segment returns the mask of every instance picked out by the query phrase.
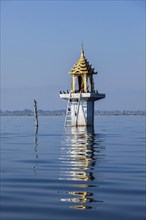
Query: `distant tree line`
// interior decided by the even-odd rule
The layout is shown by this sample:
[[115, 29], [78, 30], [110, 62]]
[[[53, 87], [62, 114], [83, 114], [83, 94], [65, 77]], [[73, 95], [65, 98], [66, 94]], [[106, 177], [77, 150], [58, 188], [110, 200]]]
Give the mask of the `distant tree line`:
[[121, 110], [123, 111], [119, 110], [115, 110], [113, 111], [95, 111], [95, 115], [146, 115], [146, 111], [140, 110], [133, 111], [127, 110]]
[[[146, 111], [140, 110], [133, 111], [127, 110], [119, 110], [111, 111], [105, 110], [107, 111], [101, 110], [97, 110], [99, 111], [95, 111], [95, 115], [146, 115]], [[0, 116], [33, 116], [34, 114], [35, 113], [31, 110], [29, 109], [26, 109], [22, 110], [6, 110], [4, 111], [0, 110]], [[38, 111], [38, 115], [41, 116], [52, 116], [50, 115], [54, 116], [65, 115], [66, 111], [64, 109], [62, 110], [45, 110], [39, 109]]]

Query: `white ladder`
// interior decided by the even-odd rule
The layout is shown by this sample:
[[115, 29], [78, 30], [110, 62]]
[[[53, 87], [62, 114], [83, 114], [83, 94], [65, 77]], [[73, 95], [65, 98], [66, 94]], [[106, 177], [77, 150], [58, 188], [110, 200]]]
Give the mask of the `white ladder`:
[[81, 92], [79, 98], [80, 99], [74, 98], [71, 97], [71, 92], [70, 94], [70, 98], [69, 96], [67, 107], [65, 121], [64, 125], [65, 127], [70, 126], [71, 126], [71, 105], [75, 106], [73, 107], [76, 108], [76, 127], [77, 125], [78, 117], [80, 104]]
[[66, 127], [67, 126], [71, 126], [71, 92], [70, 94], [70, 98], [69, 96], [67, 107], [65, 121], [64, 126]]

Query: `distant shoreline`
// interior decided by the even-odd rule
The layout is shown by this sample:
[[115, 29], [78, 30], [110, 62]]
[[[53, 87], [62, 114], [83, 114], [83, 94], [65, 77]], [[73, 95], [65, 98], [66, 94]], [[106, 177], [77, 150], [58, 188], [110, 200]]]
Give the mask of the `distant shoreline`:
[[[125, 116], [129, 115], [140, 116], [146, 116], [146, 111], [139, 110], [137, 111], [130, 111], [126, 110], [120, 111], [121, 110], [117, 110], [115, 111], [95, 111], [95, 116], [106, 116], [104, 115], [111, 116]], [[0, 116], [34, 116], [34, 114], [32, 110], [26, 109], [24, 110], [20, 110], [8, 111], [10, 110], [4, 111], [0, 111]], [[38, 116], [65, 116], [66, 112], [65, 110], [48, 111], [42, 110], [38, 110]]]

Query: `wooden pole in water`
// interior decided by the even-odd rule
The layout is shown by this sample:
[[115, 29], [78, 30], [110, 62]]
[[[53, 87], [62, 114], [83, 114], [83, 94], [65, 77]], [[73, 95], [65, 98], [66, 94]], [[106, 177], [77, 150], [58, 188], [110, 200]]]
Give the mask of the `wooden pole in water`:
[[37, 107], [37, 103], [35, 99], [34, 100], [34, 109], [35, 123], [37, 129], [38, 127], [38, 116]]

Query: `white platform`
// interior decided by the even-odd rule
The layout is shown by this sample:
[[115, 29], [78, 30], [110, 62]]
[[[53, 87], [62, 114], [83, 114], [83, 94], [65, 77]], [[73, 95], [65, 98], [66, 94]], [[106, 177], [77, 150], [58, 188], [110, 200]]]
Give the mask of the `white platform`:
[[71, 98], [74, 99], [78, 99], [80, 96], [81, 94], [81, 100], [90, 101], [94, 101], [99, 100], [105, 98], [105, 94], [97, 93], [80, 93], [82, 94], [78, 93], [64, 93], [66, 94], [62, 93], [64, 94], [60, 94], [60, 98], [63, 99], [69, 100], [67, 99]]
[[60, 93], [60, 98], [68, 101], [66, 116], [65, 122], [65, 126], [93, 126], [94, 124], [94, 101], [96, 101], [105, 98], [105, 94], [95, 93], [62, 93], [61, 95]]

